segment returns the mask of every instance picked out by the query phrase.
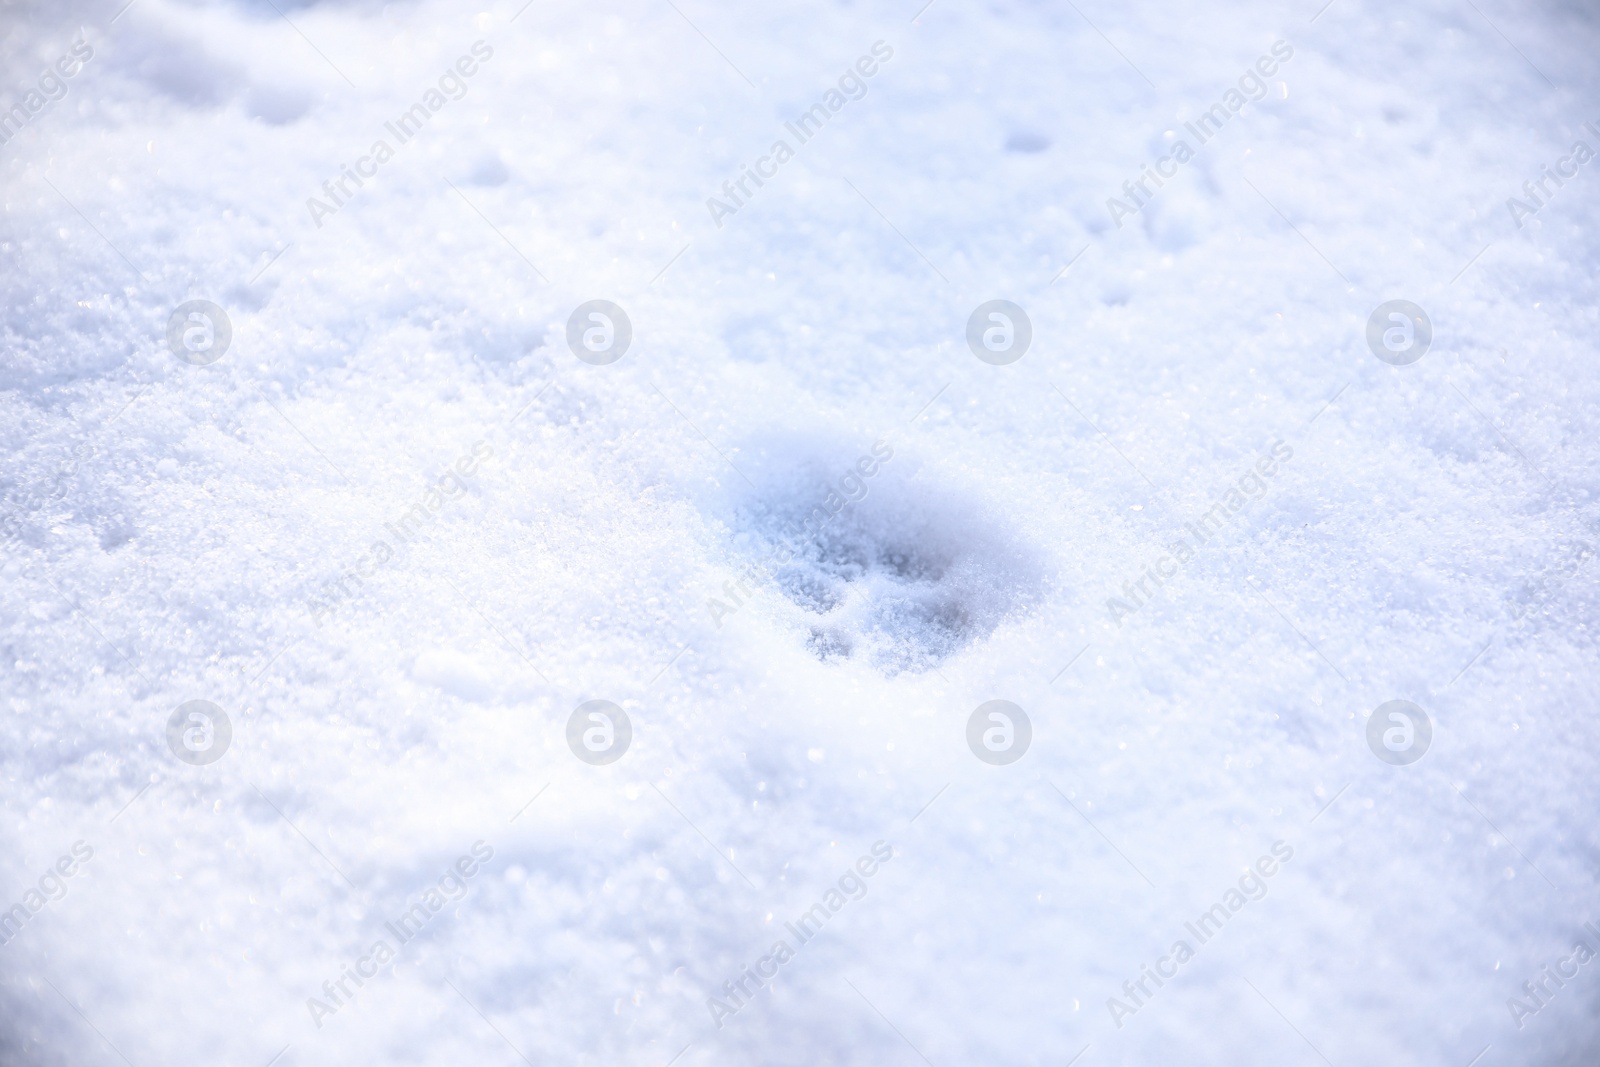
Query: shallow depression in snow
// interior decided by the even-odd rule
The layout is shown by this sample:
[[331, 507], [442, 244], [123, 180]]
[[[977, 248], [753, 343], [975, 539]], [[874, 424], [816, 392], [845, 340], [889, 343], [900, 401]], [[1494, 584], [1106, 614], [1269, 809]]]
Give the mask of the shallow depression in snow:
[[807, 648], [821, 661], [862, 660], [886, 675], [929, 671], [974, 642], [988, 638], [1005, 618], [1025, 611], [1038, 599], [1044, 571], [1039, 561], [1005, 525], [1004, 517], [978, 496], [914, 469], [883, 440], [857, 456], [844, 457], [835, 449], [808, 449], [802, 444], [777, 451], [788, 453], [736, 508], [737, 540], [746, 559], [730, 596], [756, 595], [756, 584], [768, 584], [792, 604], [791, 621]]

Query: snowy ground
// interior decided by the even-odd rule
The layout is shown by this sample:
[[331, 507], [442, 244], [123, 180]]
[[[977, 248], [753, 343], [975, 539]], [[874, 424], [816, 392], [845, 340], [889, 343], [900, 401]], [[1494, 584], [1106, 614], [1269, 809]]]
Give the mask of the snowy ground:
[[[1577, 0], [1214, 2], [713, 4], [698, 0], [364, 3], [0, 2], [0, 106], [22, 105], [0, 154], [4, 190], [0, 618], [3, 632], [0, 1061], [7, 1065], [670, 1064], [1578, 1065], [1600, 1059], [1600, 849], [1595, 667], [1600, 537], [1600, 210], [1600, 16]], [[973, 309], [998, 298], [1025, 309], [1033, 339], [1015, 362], [980, 361], [966, 341]], [[1368, 344], [1368, 317], [1392, 299], [1420, 305], [1433, 335], [1420, 360], [1393, 366]], [[1369, 715], [1391, 699], [1415, 702], [1433, 729], [1421, 759], [1394, 766], [1368, 744]], [[1025, 710], [1032, 743], [998, 766], [968, 747], [969, 717], [995, 699]], [[577, 758], [568, 718], [595, 699], [624, 709], [632, 739], [609, 764]], [[632, 342], [610, 363], [569, 344], [568, 317], [594, 299], [625, 310]], [[820, 103], [828, 121], [802, 142], [786, 125]], [[1189, 127], [1216, 103], [1226, 121], [1202, 145]], [[194, 299], [222, 308], [209, 322], [173, 312]]]

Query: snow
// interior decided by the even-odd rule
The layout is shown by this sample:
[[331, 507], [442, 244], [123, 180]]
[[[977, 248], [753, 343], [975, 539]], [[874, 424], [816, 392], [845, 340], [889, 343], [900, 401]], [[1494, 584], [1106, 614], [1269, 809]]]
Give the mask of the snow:
[[[1581, 3], [1036, 4], [510, 3], [0, 2], [1, 106], [22, 102], [27, 120], [0, 149], [4, 185], [0, 618], [5, 640], [0, 908], [22, 907], [0, 944], [0, 1063], [303, 1066], [340, 1063], [823, 1064], [1588, 1064], [1600, 1054], [1600, 972], [1574, 945], [1600, 950], [1594, 756], [1600, 394], [1595, 173], [1598, 18]], [[1395, 366], [1368, 347], [1368, 318], [1394, 299], [1422, 307], [1433, 335], [1420, 360]], [[996, 364], [968, 348], [968, 317], [995, 299], [1021, 306], [1033, 332], [1021, 359]], [[968, 749], [968, 719], [991, 700], [1023, 708], [1032, 738], [1022, 758], [996, 764]], [[1429, 716], [1428, 751], [1398, 764], [1369, 748], [1368, 715], [1400, 699]], [[602, 299], [625, 312], [632, 340], [609, 364], [575, 354], [568, 319]], [[591, 711], [595, 700], [623, 709], [632, 741], [612, 763], [579, 758]], [[784, 940], [793, 954], [746, 1004], [727, 990]], [[1188, 125], [1243, 84], [1242, 106], [1201, 144]], [[1127, 191], [1186, 140], [1194, 155], [1136, 197]], [[221, 723], [168, 722], [190, 700], [220, 707]], [[43, 73], [81, 42], [92, 54], [57, 84]], [[802, 142], [786, 127], [820, 102], [830, 117]], [[786, 929], [821, 903], [829, 919], [803, 943]], [[758, 165], [731, 213], [707, 207]], [[219, 305], [227, 323], [189, 319], [191, 300]], [[1188, 930], [1220, 903], [1221, 931]], [[387, 126], [421, 104], [403, 142]]]

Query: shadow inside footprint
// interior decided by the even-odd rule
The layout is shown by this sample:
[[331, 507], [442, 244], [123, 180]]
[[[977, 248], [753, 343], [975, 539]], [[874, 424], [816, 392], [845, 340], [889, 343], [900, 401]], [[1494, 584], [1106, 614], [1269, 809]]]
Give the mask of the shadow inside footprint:
[[806, 647], [823, 662], [863, 657], [886, 675], [928, 671], [976, 640], [988, 637], [1006, 616], [1025, 609], [1039, 596], [1043, 568], [1017, 543], [982, 499], [930, 485], [929, 473], [894, 467], [892, 447], [881, 441], [855, 461], [807, 458], [774, 473], [736, 508], [740, 542], [753, 561], [744, 584], [770, 579], [791, 603], [813, 618], [805, 623]]

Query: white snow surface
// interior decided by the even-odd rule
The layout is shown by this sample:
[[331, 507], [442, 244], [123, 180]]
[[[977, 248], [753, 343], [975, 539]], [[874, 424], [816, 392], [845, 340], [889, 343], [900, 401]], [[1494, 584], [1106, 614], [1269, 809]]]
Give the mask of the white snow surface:
[[[0, 1062], [9, 1065], [629, 1064], [1426, 1065], [1594, 1064], [1600, 1057], [1600, 963], [1588, 963], [1523, 1016], [1508, 1004], [1600, 926], [1596, 687], [1600, 448], [1600, 162], [1587, 162], [1520, 221], [1506, 204], [1583, 141], [1600, 150], [1600, 21], [1592, 5], [1545, 0], [1050, 3], [1022, 0], [721, 4], [698, 0], [362, 3], [63, 0], [0, 4], [0, 105], [18, 102], [77, 40], [94, 55], [0, 152], [3, 700], [0, 904], [27, 917], [0, 949]], [[1253, 99], [1119, 227], [1106, 206], [1280, 40], [1294, 51]], [[1131, 615], [1107, 607], [1275, 446], [1292, 452], [1246, 508]], [[475, 843], [492, 855], [365, 984], [326, 993]], [[1367, 348], [1367, 317], [1392, 298], [1422, 305], [1435, 335], [1420, 362], [1391, 367]], [[1023, 359], [994, 367], [967, 350], [966, 318], [991, 298], [1021, 304], [1034, 330]], [[1391, 767], [1367, 748], [1367, 716], [1389, 699], [1416, 701], [1435, 730], [1421, 761]], [[1034, 736], [1021, 761], [991, 767], [967, 749], [968, 715], [996, 698], [1025, 708]], [[634, 328], [624, 359], [594, 366], [567, 346], [568, 315], [593, 298], [621, 304]], [[567, 747], [568, 715], [596, 698], [625, 708], [634, 737], [617, 762], [591, 767]], [[234, 731], [220, 761], [190, 767], [168, 750], [167, 718], [186, 700], [214, 701]], [[168, 316], [191, 298], [220, 304], [233, 329], [222, 359], [192, 366], [167, 347]], [[774, 575], [761, 562], [878, 444], [893, 457]], [[881, 841], [894, 856], [804, 945], [786, 930]], [[805, 145], [785, 130], [880, 41], [893, 54]], [[480, 40], [492, 54], [403, 146], [385, 131]], [[1204, 944], [1186, 930], [1276, 845], [1293, 856]], [[335, 213], [314, 220], [306, 202], [384, 138], [395, 152]], [[731, 1018], [707, 1005], [783, 938], [795, 955]], [[706, 202], [784, 137], [796, 153], [716, 222]], [[1134, 984], [1181, 939], [1195, 952], [1163, 986]], [[476, 444], [486, 456], [450, 497], [427, 494]], [[410, 542], [386, 528], [431, 499], [433, 516]], [[78, 841], [93, 854], [65, 879], [48, 874]]]

